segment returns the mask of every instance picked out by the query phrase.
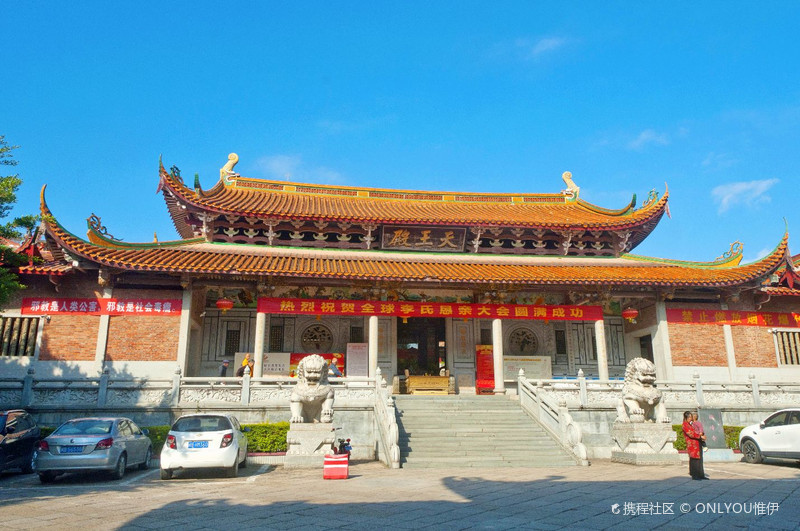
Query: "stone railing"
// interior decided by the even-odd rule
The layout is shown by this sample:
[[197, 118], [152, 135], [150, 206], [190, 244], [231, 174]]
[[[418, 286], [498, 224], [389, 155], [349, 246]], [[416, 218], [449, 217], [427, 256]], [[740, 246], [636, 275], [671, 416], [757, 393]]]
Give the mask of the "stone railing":
[[[290, 395], [298, 380], [288, 377], [274, 377], [252, 378], [247, 374], [243, 377], [181, 377], [180, 370], [176, 371], [171, 379], [116, 379], [110, 376], [107, 370], [98, 378], [52, 378], [36, 379], [32, 368], [23, 379], [0, 379], [0, 409], [24, 407], [41, 410], [84, 411], [98, 411], [142, 409], [173, 409], [193, 410], [234, 408], [239, 411], [269, 409], [275, 411], [288, 410]], [[375, 378], [361, 377], [331, 378], [330, 385], [335, 389], [335, 408], [373, 413], [378, 433], [373, 435], [380, 448], [377, 458], [392, 468], [399, 468], [398, 428], [392, 391], [380, 373]], [[367, 427], [348, 426], [349, 433], [357, 433], [367, 439], [361, 441], [361, 446], [372, 447], [372, 420]]]
[[379, 367], [376, 373], [375, 415], [380, 435], [379, 439], [382, 449], [380, 456], [382, 461], [391, 468], [400, 468], [399, 430], [396, 418], [395, 403], [392, 393], [392, 389], [388, 387], [386, 380], [382, 376]]
[[[113, 379], [106, 370], [99, 378], [49, 378], [37, 379], [32, 368], [23, 379], [0, 379], [0, 407], [99, 407], [195, 407], [235, 405], [242, 406], [272, 404], [284, 404], [288, 407], [291, 391], [297, 380], [289, 377], [274, 377], [252, 378], [247, 373], [243, 378], [233, 377], [182, 377], [178, 369], [171, 379]], [[378, 379], [363, 377], [332, 378], [330, 384], [335, 390], [337, 399], [351, 405], [368, 404], [371, 408], [379, 394], [386, 392]]]
[[[795, 406], [800, 402], [800, 383], [760, 383], [752, 375], [747, 382], [724, 382], [704, 381], [696, 374], [690, 382], [657, 381], [656, 386], [662, 391], [665, 403], [671, 408], [731, 408], [763, 410], [769, 410]], [[586, 379], [580, 371], [576, 379], [565, 380], [557, 379], [532, 381], [536, 387], [543, 390], [556, 403], [563, 404], [572, 409], [597, 408], [601, 409], [615, 408], [621, 396], [624, 382], [620, 380], [606, 381]]]
[[521, 406], [527, 412], [555, 437], [557, 441], [575, 457], [584, 466], [588, 465], [587, 449], [582, 442], [582, 430], [579, 424], [574, 421], [566, 405], [556, 403], [544, 390], [542, 385], [534, 385], [524, 377], [524, 370], [520, 369], [518, 380], [518, 390]]

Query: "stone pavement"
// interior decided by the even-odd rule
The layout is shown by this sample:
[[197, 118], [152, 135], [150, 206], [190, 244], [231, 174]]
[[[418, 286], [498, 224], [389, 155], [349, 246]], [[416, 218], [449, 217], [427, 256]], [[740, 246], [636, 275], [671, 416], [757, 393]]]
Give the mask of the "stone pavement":
[[51, 485], [40, 485], [35, 475], [0, 474], [0, 528], [19, 529], [45, 528], [58, 529], [338, 529], [634, 529], [732, 529], [736, 528], [793, 529], [800, 527], [800, 466], [795, 462], [752, 465], [744, 463], [709, 463], [706, 468], [711, 481], [691, 481], [687, 465], [640, 467], [595, 460], [590, 467], [486, 468], [390, 470], [375, 462], [351, 465], [349, 480], [323, 480], [320, 470], [286, 470], [281, 467], [251, 464], [238, 478], [226, 479], [209, 472], [188, 472], [171, 481], [158, 480], [158, 470], [131, 471], [120, 481], [81, 475], [65, 476]]

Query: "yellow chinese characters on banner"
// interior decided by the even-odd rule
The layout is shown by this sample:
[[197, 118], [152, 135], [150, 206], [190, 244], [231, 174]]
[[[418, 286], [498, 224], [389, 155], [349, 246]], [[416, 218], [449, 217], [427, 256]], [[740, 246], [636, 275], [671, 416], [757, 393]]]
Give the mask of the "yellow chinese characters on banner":
[[277, 314], [333, 315], [392, 316], [407, 318], [420, 317], [453, 317], [457, 318], [559, 320], [595, 321], [603, 318], [601, 306], [560, 305], [542, 306], [507, 304], [441, 303], [437, 302], [305, 299], [281, 298], [258, 298], [258, 312]]
[[723, 310], [691, 309], [667, 309], [667, 321], [671, 323], [704, 324], [747, 326], [786, 327], [791, 328], [800, 327], [800, 314], [794, 313], [760, 312], [755, 311]]

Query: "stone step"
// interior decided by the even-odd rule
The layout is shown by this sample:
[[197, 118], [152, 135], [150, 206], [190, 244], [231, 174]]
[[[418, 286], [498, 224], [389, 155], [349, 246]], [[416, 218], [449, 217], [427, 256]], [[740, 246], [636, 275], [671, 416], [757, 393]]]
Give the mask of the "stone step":
[[577, 464], [575, 459], [551, 438], [550, 434], [526, 414], [520, 407], [518, 402], [504, 397], [414, 397], [404, 396], [396, 398], [401, 466], [424, 467], [564, 466]]
[[401, 466], [405, 468], [444, 468], [448, 467], [461, 468], [502, 467], [536, 467], [569, 466], [575, 466], [576, 462], [571, 459], [563, 458], [559, 459], [555, 458], [551, 459], [506, 459], [498, 457], [485, 456], [479, 459], [466, 459], [458, 457], [439, 457], [412, 459], [401, 459]]

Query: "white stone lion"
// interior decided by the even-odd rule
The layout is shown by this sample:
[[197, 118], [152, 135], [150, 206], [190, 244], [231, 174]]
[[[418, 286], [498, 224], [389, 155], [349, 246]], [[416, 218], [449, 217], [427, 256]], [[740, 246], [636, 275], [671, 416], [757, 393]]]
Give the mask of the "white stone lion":
[[630, 423], [649, 422], [656, 422], [667, 423], [671, 422], [662, 399], [662, 392], [654, 386], [655, 380], [655, 365], [650, 361], [644, 358], [639, 357], [633, 359], [627, 364], [621, 398], [617, 407], [618, 416], [616, 422]]
[[331, 423], [333, 415], [334, 389], [328, 383], [328, 362], [320, 355], [309, 355], [300, 360], [297, 369], [297, 375], [298, 383], [294, 388], [290, 397], [290, 406], [291, 414], [290, 423]]

